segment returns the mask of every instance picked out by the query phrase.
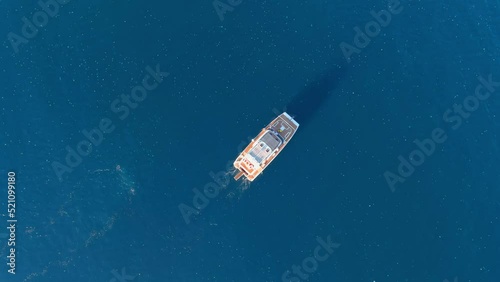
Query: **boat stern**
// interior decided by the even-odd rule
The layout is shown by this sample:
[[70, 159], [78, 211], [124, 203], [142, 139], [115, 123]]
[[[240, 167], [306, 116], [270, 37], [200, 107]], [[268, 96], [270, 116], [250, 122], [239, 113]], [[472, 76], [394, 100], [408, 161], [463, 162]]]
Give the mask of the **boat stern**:
[[261, 168], [259, 163], [249, 154], [245, 154], [247, 155], [241, 155], [237, 158], [233, 164], [234, 167], [238, 170], [239, 170], [239, 173], [235, 175], [234, 180], [238, 180], [243, 176], [248, 179], [248, 180], [253, 181], [260, 172]]

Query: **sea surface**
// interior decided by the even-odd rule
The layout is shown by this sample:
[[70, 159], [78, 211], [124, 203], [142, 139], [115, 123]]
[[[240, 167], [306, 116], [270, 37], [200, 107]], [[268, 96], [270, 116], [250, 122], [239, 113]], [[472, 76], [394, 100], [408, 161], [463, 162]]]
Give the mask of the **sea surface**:
[[[0, 1], [1, 33], [4, 37], [0, 55], [0, 259], [0, 282], [128, 282], [279, 281], [372, 282], [500, 282], [500, 4], [499, 0], [389, 1], [362, 0], [276, 1], [191, 1], [71, 1], [44, 9], [35, 1]], [[258, 132], [282, 111], [289, 111], [302, 125], [279, 157], [251, 184], [233, 181], [230, 163]], [[9, 273], [9, 254], [8, 172], [15, 172], [15, 183], [15, 274]], [[375, 25], [373, 13], [391, 17]], [[363, 43], [355, 28], [366, 34], [365, 26], [370, 29]], [[199, 195], [207, 187], [220, 187], [207, 191], [212, 198]], [[343, 51], [349, 45], [353, 53], [347, 58]], [[94, 132], [92, 145], [84, 132]], [[133, 92], [140, 100], [124, 100]], [[152, 90], [141, 91], [144, 80]], [[27, 21], [41, 24], [23, 28]], [[477, 88], [483, 99], [475, 97]]]

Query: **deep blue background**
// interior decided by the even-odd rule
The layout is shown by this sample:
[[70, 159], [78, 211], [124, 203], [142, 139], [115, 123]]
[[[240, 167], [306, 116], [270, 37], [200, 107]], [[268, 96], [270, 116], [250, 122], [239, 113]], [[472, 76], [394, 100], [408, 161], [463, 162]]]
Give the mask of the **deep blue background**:
[[[239, 144], [253, 137], [295, 96], [344, 58], [338, 45], [343, 41], [352, 44], [355, 26], [362, 26], [371, 20], [370, 11], [387, 9], [387, 1], [244, 1], [220, 21], [210, 1], [72, 1], [65, 5], [33, 39], [15, 54], [7, 40], [7, 32], [20, 33], [22, 16], [30, 17], [40, 7], [34, 2], [0, 2], [1, 20], [0, 33], [6, 36], [0, 52], [0, 101], [1, 113], [0, 158], [1, 176], [13, 169], [17, 174], [18, 257], [17, 274], [13, 277], [2, 262], [0, 281], [111, 281], [113, 269], [124, 269], [138, 281], [281, 281], [281, 274], [310, 255], [317, 244], [314, 238], [330, 236], [342, 246], [311, 275], [309, 281], [453, 281], [496, 281], [500, 280], [499, 173], [500, 88], [457, 130], [452, 132], [442, 118], [444, 111], [473, 93], [480, 75], [500, 81], [500, 13], [498, 1], [402, 1], [403, 10], [359, 55], [355, 54], [326, 100], [272, 165], [244, 193], [234, 181], [187, 226], [178, 209], [180, 203], [191, 204], [194, 188], [202, 189], [211, 179], [208, 172], [226, 171], [226, 164], [237, 156]], [[415, 147], [412, 140], [428, 138], [435, 127], [447, 129], [449, 139], [392, 194], [383, 176], [384, 171], [397, 169], [399, 155], [407, 156]], [[61, 183], [51, 168], [52, 161], [63, 161], [67, 145], [74, 147], [83, 137], [81, 130], [94, 128], [104, 116], [113, 119], [116, 129]], [[172, 74], [121, 122], [110, 109], [111, 102], [141, 82], [147, 65], [157, 65]], [[0, 214], [5, 218], [7, 193], [0, 193]], [[8, 251], [2, 238], [0, 254], [4, 259]]]

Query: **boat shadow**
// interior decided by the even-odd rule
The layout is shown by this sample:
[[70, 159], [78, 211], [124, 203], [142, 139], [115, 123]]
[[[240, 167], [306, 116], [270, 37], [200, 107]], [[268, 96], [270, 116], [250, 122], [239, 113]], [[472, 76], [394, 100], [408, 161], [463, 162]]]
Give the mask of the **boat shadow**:
[[329, 69], [318, 76], [318, 78], [309, 83], [295, 96], [291, 100], [286, 107], [286, 111], [299, 123], [301, 127], [306, 126], [325, 102], [331, 97], [331, 93], [339, 84], [346, 74], [349, 66], [344, 61], [340, 61], [333, 64]]

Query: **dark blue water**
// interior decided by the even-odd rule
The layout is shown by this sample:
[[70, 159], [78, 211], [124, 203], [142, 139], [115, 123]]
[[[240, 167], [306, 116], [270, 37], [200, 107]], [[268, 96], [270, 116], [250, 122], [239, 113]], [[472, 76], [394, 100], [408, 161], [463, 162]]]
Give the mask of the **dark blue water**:
[[[57, 14], [16, 50], [7, 38], [10, 32], [22, 36], [23, 17], [30, 19], [42, 8], [36, 3], [1, 2], [3, 44], [0, 52], [1, 98], [0, 172], [4, 180], [0, 196], [1, 281], [368, 281], [499, 281], [500, 245], [500, 180], [499, 175], [500, 85], [481, 88], [490, 95], [464, 116], [452, 111], [455, 121], [445, 120], [443, 115], [475, 92], [480, 77], [500, 82], [500, 9], [498, 1], [402, 1], [388, 24], [363, 48], [356, 47], [354, 26], [363, 28], [374, 19], [369, 11], [388, 10], [388, 1], [350, 1], [222, 2], [230, 8], [220, 20], [212, 2], [72, 1], [60, 6]], [[285, 108], [302, 124], [291, 143], [249, 188], [228, 179], [228, 184], [198, 211], [193, 208], [194, 187], [199, 190], [212, 181], [210, 173], [223, 175], [242, 147]], [[412, 141], [432, 138], [434, 129], [440, 128], [447, 136], [404, 181], [389, 187], [384, 172], [398, 175], [399, 155], [406, 159], [418, 146]], [[16, 172], [16, 275], [7, 273], [7, 171]], [[74, 151], [86, 132], [99, 127], [103, 118], [114, 128], [72, 168], [66, 163], [67, 145]], [[133, 106], [119, 101], [148, 75], [157, 86]], [[328, 236], [337, 245], [324, 261], [308, 259]], [[170, 73], [157, 82], [145, 68], [149, 66]], [[359, 49], [347, 61], [340, 46], [343, 42]], [[192, 208], [187, 224], [179, 209], [180, 203]], [[53, 169], [54, 161], [68, 168], [59, 178]], [[116, 98], [129, 112], [111, 107]], [[463, 122], [455, 130], [457, 116]]]

